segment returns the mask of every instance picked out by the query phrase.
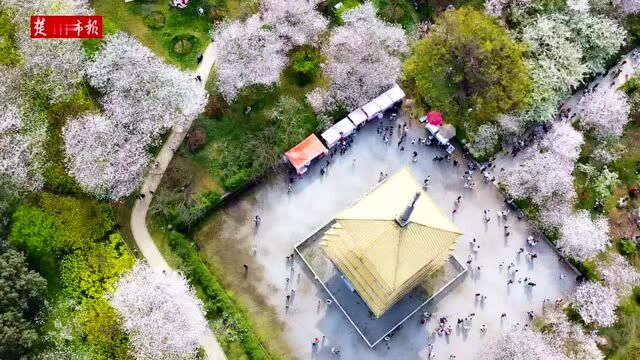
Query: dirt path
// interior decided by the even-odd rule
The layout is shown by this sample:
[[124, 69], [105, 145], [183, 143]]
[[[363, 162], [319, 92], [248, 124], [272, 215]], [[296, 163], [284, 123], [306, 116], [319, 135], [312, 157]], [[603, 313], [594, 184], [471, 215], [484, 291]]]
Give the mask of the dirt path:
[[[131, 228], [135, 242], [146, 260], [151, 267], [167, 271], [173, 271], [168, 264], [156, 246], [146, 226], [146, 216], [153, 197], [151, 191], [155, 192], [159, 185], [166, 169], [171, 161], [174, 153], [174, 149], [178, 148], [184, 139], [189, 128], [189, 126], [185, 128], [174, 128], [155, 159], [159, 165], [149, 171], [140, 192], [146, 195], [142, 200], [137, 200], [133, 208], [131, 216]], [[209, 332], [206, 336], [201, 339], [201, 346], [206, 351], [208, 359], [227, 359], [223, 351], [212, 332]], [[203, 86], [207, 79], [215, 58], [215, 51], [212, 43], [208, 46], [203, 55], [203, 59], [196, 71], [196, 75], [201, 76]]]

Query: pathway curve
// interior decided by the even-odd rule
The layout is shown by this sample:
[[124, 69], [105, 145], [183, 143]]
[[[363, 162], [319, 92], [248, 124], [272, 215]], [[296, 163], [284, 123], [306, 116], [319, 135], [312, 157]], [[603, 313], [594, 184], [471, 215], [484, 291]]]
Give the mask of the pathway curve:
[[[599, 76], [590, 83], [583, 89], [576, 92], [564, 100], [564, 109], [570, 109], [568, 116], [562, 120], [567, 121], [575, 113], [580, 113], [579, 103], [585, 94], [585, 89], [592, 89], [595, 87], [608, 89], [608, 91], [614, 91], [619, 88], [635, 75], [636, 71], [640, 65], [640, 58], [633, 53], [640, 52], [640, 48], [635, 48], [623, 56], [618, 63], [609, 70], [605, 75]], [[521, 155], [515, 158], [511, 156], [510, 148], [506, 148], [496, 156], [496, 167], [508, 169], [519, 164]], [[622, 70], [618, 76], [614, 76], [618, 69]], [[576, 115], [572, 121], [576, 119]]]
[[[635, 48], [622, 57], [618, 63], [614, 66], [605, 74], [594, 79], [586, 88], [575, 93], [565, 100], [563, 108], [567, 109], [571, 109], [571, 115], [575, 112], [580, 112], [579, 107], [579, 101], [585, 95], [585, 90], [597, 87], [600, 89], [604, 88], [611, 92], [616, 90], [626, 83], [626, 81], [633, 77], [640, 63], [640, 59], [633, 54], [639, 52], [640, 48]], [[621, 72], [616, 76], [615, 75], [618, 70]]]
[[[171, 161], [174, 153], [173, 149], [177, 149], [184, 139], [191, 124], [190, 123], [184, 128], [174, 128], [155, 159], [159, 165], [149, 171], [142, 187], [141, 192], [146, 196], [141, 200], [137, 200], [134, 205], [131, 216], [131, 228], [133, 236], [138, 248], [148, 263], [151, 267], [167, 271], [173, 271], [168, 264], [156, 246], [150, 234], [146, 225], [146, 216], [153, 197], [151, 191], [155, 192], [159, 185], [166, 169]], [[215, 360], [226, 359], [224, 352], [220, 346], [212, 332], [210, 332], [201, 339], [201, 345], [207, 354], [207, 358]], [[212, 42], [204, 52], [203, 58], [195, 73], [201, 77], [203, 86], [207, 79], [215, 58], [215, 50]]]

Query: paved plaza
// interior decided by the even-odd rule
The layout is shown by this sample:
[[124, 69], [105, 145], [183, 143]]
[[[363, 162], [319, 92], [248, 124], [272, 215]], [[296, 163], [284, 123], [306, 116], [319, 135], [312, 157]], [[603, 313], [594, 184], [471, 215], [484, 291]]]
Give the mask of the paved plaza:
[[[483, 342], [511, 328], [515, 322], [527, 324], [527, 311], [541, 312], [543, 299], [565, 298], [575, 286], [575, 275], [543, 240], [532, 249], [527, 247], [525, 239], [531, 234], [527, 222], [517, 220], [513, 212], [508, 218], [510, 236], [504, 236], [504, 222], [497, 220], [496, 212], [503, 209], [504, 199], [493, 184], [485, 184], [480, 174], [473, 174], [477, 185], [474, 191], [463, 188], [463, 166], [453, 167], [451, 163], [431, 161], [434, 156], [444, 154], [439, 149], [410, 144], [412, 139], [424, 135], [424, 129], [415, 124], [410, 128], [404, 152], [397, 149], [397, 130], [387, 146], [376, 132], [376, 124], [370, 124], [357, 134], [353, 145], [344, 156], [326, 157], [331, 163], [325, 176], [320, 176], [320, 166], [326, 164], [324, 159], [312, 166], [302, 180], [296, 179], [291, 193], [287, 192], [288, 177], [283, 174], [266, 181], [224, 209], [222, 219], [210, 239], [198, 239], [203, 249], [233, 246], [237, 250], [232, 255], [240, 268], [243, 263], [249, 264], [250, 270], [247, 282], [264, 297], [283, 323], [286, 339], [294, 352], [290, 358], [332, 359], [331, 347], [339, 347], [342, 359], [428, 359], [428, 340], [434, 341], [435, 359], [448, 359], [452, 353], [459, 359], [475, 359]], [[429, 303], [424, 309], [433, 313], [433, 318], [421, 326], [419, 313], [410, 318], [388, 343], [383, 341], [371, 350], [336, 305], [325, 305], [328, 296], [298, 257], [292, 265], [285, 258], [294, 252], [293, 247], [333, 219], [334, 215], [355, 201], [377, 184], [380, 172], [391, 174], [408, 165], [420, 183], [428, 174], [431, 178], [428, 193], [444, 214], [449, 214], [464, 234], [457, 242], [456, 254], [463, 262], [472, 256], [474, 269], [479, 265], [482, 270], [470, 272], [444, 296]], [[447, 317], [454, 330], [451, 336], [429, 336], [437, 326], [439, 317]], [[475, 313], [472, 327], [467, 331], [456, 327], [456, 320], [470, 314]], [[518, 266], [514, 284], [508, 285], [507, 265], [512, 262]], [[521, 247], [539, 254], [531, 263], [523, 253], [516, 254]], [[454, 200], [463, 194], [462, 204], [453, 215]], [[533, 288], [517, 281], [526, 277], [537, 284]], [[471, 251], [473, 237], [481, 247], [476, 254]], [[483, 209], [490, 209], [491, 219], [487, 224], [484, 220]], [[286, 308], [286, 295], [291, 295], [291, 289], [295, 290], [290, 306]], [[257, 230], [253, 220], [256, 214], [263, 220]], [[419, 152], [417, 163], [411, 163], [412, 151]], [[483, 302], [476, 298], [476, 292], [488, 297]], [[315, 337], [321, 339], [320, 346], [311, 346]], [[484, 334], [479, 329], [484, 323], [489, 330]], [[502, 260], [505, 264], [501, 271], [498, 265]]]

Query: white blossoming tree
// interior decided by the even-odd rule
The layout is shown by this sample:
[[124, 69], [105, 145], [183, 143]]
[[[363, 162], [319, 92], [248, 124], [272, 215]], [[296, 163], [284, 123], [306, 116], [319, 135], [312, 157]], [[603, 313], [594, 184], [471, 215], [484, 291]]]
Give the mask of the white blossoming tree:
[[625, 14], [637, 14], [640, 10], [640, 1], [636, 0], [620, 0], [620, 4]]
[[144, 147], [146, 140], [128, 134], [125, 128], [116, 123], [112, 118], [101, 114], [92, 114], [70, 120], [63, 129], [64, 144], [67, 157], [67, 170], [82, 186], [85, 190], [99, 198], [108, 199], [119, 199], [125, 197], [134, 191], [139, 186], [150, 158]]
[[105, 94], [102, 101], [106, 111], [132, 133], [149, 140], [144, 144], [155, 142], [161, 133], [174, 126], [185, 126], [205, 109], [207, 95], [205, 91], [196, 81], [194, 74], [180, 71], [174, 67], [165, 64], [149, 50], [132, 37], [123, 33], [118, 33], [107, 38], [106, 44], [96, 56], [96, 60], [88, 68], [90, 84]]
[[549, 151], [560, 157], [565, 161], [573, 163], [577, 160], [580, 154], [582, 145], [584, 144], [584, 139], [583, 134], [572, 127], [569, 123], [564, 122], [560, 122], [553, 125], [553, 127], [545, 136], [540, 145], [543, 151]]
[[203, 315], [202, 304], [196, 297], [193, 290], [182, 276], [172, 271], [165, 273], [159, 270], [153, 269], [146, 264], [138, 263], [132, 270], [121, 277], [116, 284], [114, 293], [108, 299], [112, 305], [123, 317], [123, 327], [129, 334], [137, 359], [175, 359], [194, 358], [201, 339], [210, 331]]
[[315, 43], [320, 33], [325, 30], [329, 21], [314, 9], [318, 1], [314, 0], [262, 0], [262, 18], [265, 23], [272, 25], [274, 30], [278, 36], [286, 40], [289, 46], [300, 46], [309, 43]]
[[86, 60], [80, 39], [51, 39], [36, 41], [30, 38], [30, 15], [87, 15], [92, 13], [86, 0], [60, 0], [56, 1], [42, 0], [23, 1], [19, 0], [0, 0], [0, 4], [11, 8], [16, 12], [14, 17], [17, 28], [17, 44], [23, 56], [25, 69], [30, 74], [46, 75], [49, 95], [52, 100], [58, 100], [74, 91], [77, 85], [83, 78]]
[[101, 99], [105, 115], [89, 115], [70, 120], [63, 130], [65, 144], [67, 171], [78, 180], [84, 190], [101, 198], [117, 200], [129, 195], [139, 186], [150, 158], [147, 152], [149, 146], [158, 143], [160, 135], [172, 127], [183, 131], [204, 108], [208, 94], [195, 80], [193, 74], [185, 73], [163, 63], [148, 49], [126, 34], [119, 33], [107, 38], [105, 45], [87, 71], [90, 83], [105, 95]]
[[592, 129], [597, 136], [603, 139], [613, 137], [618, 138], [622, 136], [625, 126], [629, 120], [630, 108], [627, 97], [623, 92], [610, 89], [604, 87], [596, 90], [584, 96], [579, 107], [579, 122], [582, 127], [586, 129]]
[[544, 317], [545, 327], [546, 331], [543, 334], [545, 341], [564, 355], [571, 360], [599, 360], [604, 359], [604, 356], [598, 347], [598, 342], [603, 340], [595, 336], [586, 334], [581, 326], [575, 323], [569, 321], [562, 309], [545, 308]]
[[473, 139], [473, 140], [470, 144], [470, 150], [474, 157], [479, 158], [485, 158], [494, 154], [499, 144], [499, 140], [500, 136], [498, 127], [496, 125], [488, 123], [480, 126]]
[[588, 211], [584, 210], [579, 210], [565, 219], [561, 227], [561, 236], [557, 244], [563, 254], [572, 258], [583, 261], [593, 258], [601, 252], [606, 249], [609, 243], [609, 226], [606, 218], [599, 218], [592, 220]]
[[615, 253], [608, 254], [608, 259], [599, 261], [597, 264], [597, 268], [604, 282], [607, 286], [615, 291], [618, 296], [625, 297], [631, 294], [633, 287], [640, 285], [640, 274], [622, 255]]
[[285, 53], [286, 47], [284, 40], [279, 38], [276, 32], [268, 28], [257, 14], [243, 22], [239, 20], [221, 23], [212, 34], [217, 55], [215, 61], [218, 90], [227, 101], [231, 102], [236, 96], [241, 88], [252, 85], [261, 84], [269, 85], [277, 82], [281, 72], [287, 61]]
[[594, 324], [605, 328], [612, 325], [618, 320], [615, 311], [618, 305], [619, 299], [614, 290], [606, 287], [595, 282], [585, 282], [577, 287], [573, 298], [574, 306], [584, 321], [588, 324]]
[[565, 356], [549, 345], [542, 335], [527, 328], [520, 328], [513, 331], [502, 334], [484, 344], [479, 358], [495, 360], [568, 360]]
[[500, 178], [500, 182], [506, 185], [510, 194], [517, 198], [530, 198], [539, 205], [543, 204], [551, 198], [560, 199], [570, 198], [575, 192], [573, 186], [573, 164], [563, 160], [560, 156], [552, 152], [546, 152], [542, 153], [533, 149], [521, 163], [505, 172]]
[[327, 60], [322, 69], [329, 80], [329, 85], [327, 89], [313, 91], [307, 99], [316, 112], [328, 111], [339, 107], [343, 107], [349, 110], [362, 105], [392, 87], [399, 77], [401, 68], [401, 61], [399, 56], [408, 50], [404, 31], [398, 26], [391, 25], [379, 19], [376, 15], [376, 9], [369, 1], [364, 4], [344, 13], [342, 17], [344, 25], [336, 28], [332, 33], [328, 44], [323, 50]]
[[544, 205], [548, 203], [554, 203], [556, 208], [566, 208], [565, 204], [574, 198], [573, 177], [574, 164], [580, 153], [580, 149], [584, 141], [582, 134], [574, 129], [570, 124], [557, 123], [549, 132], [539, 145], [531, 148], [523, 154], [523, 161], [499, 176], [499, 181], [506, 185], [511, 195], [517, 198], [530, 198], [539, 205]]
[[22, 99], [21, 78], [25, 74], [19, 69], [0, 66], [0, 104], [0, 178], [5, 182], [18, 189], [29, 190], [39, 190], [43, 184], [42, 172], [44, 156], [42, 147], [46, 130], [46, 120], [41, 118], [40, 113], [32, 110]]

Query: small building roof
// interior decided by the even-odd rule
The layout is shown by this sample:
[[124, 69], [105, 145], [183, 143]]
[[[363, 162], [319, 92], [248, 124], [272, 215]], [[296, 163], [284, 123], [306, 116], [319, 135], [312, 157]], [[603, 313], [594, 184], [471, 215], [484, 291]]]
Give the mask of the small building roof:
[[357, 126], [365, 122], [368, 118], [367, 116], [362, 109], [359, 108], [348, 115], [348, 118]]
[[406, 96], [403, 90], [396, 84], [389, 90], [384, 94], [386, 94], [392, 99], [394, 103], [403, 100]]
[[440, 212], [436, 205], [423, 190], [408, 168], [403, 168], [352, 206], [337, 215], [334, 223], [323, 235], [321, 245], [327, 255], [348, 279], [373, 313], [379, 317], [389, 308], [426, 279], [432, 273], [442, 267], [454, 250], [456, 240], [462, 233], [451, 220]]
[[308, 166], [313, 159], [323, 154], [327, 154], [328, 152], [327, 148], [322, 144], [315, 134], [312, 134], [297, 145], [285, 153], [285, 155], [291, 164], [300, 175], [306, 171], [306, 166]]

